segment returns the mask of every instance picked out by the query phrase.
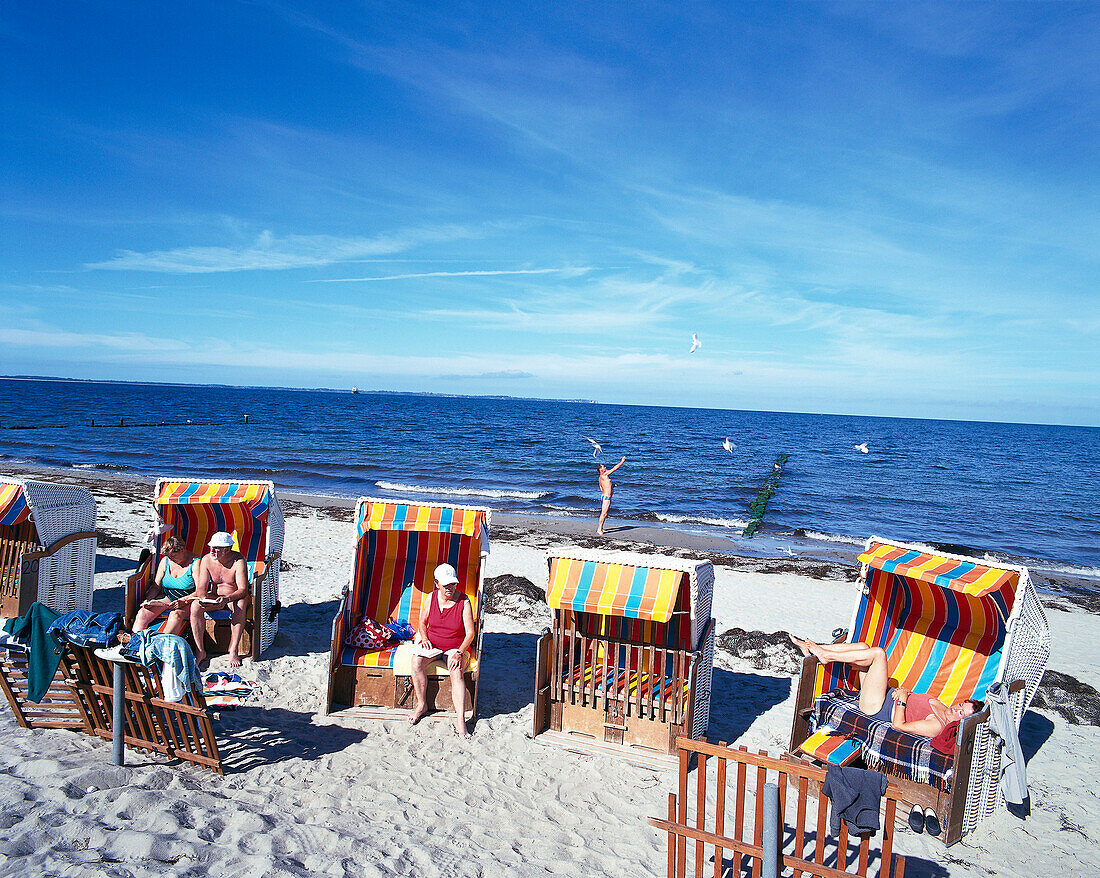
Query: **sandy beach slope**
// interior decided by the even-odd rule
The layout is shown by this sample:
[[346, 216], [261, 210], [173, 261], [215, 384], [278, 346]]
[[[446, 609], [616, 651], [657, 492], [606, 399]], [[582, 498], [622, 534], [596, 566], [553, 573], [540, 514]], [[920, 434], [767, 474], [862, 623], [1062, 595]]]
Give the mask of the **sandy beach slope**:
[[[354, 541], [350, 503], [283, 497], [287, 516], [280, 633], [263, 660], [244, 669], [259, 685], [253, 706], [222, 714], [217, 726], [230, 767], [224, 778], [132, 751], [124, 768], [110, 766], [110, 744], [69, 732], [19, 730], [7, 708], [0, 709], [0, 875], [131, 876], [390, 876], [663, 876], [666, 839], [646, 824], [647, 816], [662, 814], [676, 776], [542, 745], [530, 739], [534, 645], [549, 617], [546, 605], [503, 591], [487, 622], [479, 709], [472, 741], [460, 741], [446, 722], [342, 722], [322, 717], [331, 620], [350, 570]], [[903, 829], [897, 848], [909, 857], [907, 876], [1100, 875], [1100, 806], [1096, 794], [1100, 730], [1096, 696], [1088, 687], [1100, 687], [1100, 618], [1064, 602], [1048, 609], [1054, 643], [1050, 665], [1076, 693], [1061, 710], [1033, 708], [1022, 731], [1032, 798], [1030, 815], [1025, 821], [1002, 811], [952, 849]], [[819, 639], [848, 624], [856, 596], [853, 568], [795, 559], [765, 562], [720, 555], [703, 540], [632, 528], [601, 544], [613, 547], [709, 556], [714, 560], [717, 631], [797, 632]], [[750, 638], [728, 637], [717, 653], [709, 737], [779, 754], [788, 740], [793, 700], [793, 652], [782, 644], [749, 649]], [[81, 479], [97, 496], [99, 529], [107, 536], [97, 562], [95, 605], [100, 611], [121, 609], [124, 584], [152, 522], [152, 482]], [[556, 522], [496, 516], [487, 573], [508, 591], [523, 579], [545, 588], [547, 552], [559, 547], [596, 545], [592, 522]]]

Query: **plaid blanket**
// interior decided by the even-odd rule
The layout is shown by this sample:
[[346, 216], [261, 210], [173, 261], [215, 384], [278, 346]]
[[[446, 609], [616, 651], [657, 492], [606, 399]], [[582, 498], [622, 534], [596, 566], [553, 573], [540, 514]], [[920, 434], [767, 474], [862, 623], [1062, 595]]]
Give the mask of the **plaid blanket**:
[[824, 731], [842, 735], [859, 742], [863, 760], [867, 768], [922, 783], [930, 784], [949, 792], [954, 758], [933, 749], [930, 738], [895, 730], [889, 722], [876, 721], [858, 710], [858, 692], [839, 688], [816, 698], [810, 720], [811, 731]]

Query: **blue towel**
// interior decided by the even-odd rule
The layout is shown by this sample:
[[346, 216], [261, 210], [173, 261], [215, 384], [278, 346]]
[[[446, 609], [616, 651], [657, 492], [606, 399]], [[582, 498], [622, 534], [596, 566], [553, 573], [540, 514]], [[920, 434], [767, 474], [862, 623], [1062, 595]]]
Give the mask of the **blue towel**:
[[147, 667], [156, 662], [160, 663], [162, 686], [166, 700], [173, 702], [181, 701], [193, 688], [202, 688], [201, 677], [191, 647], [183, 637], [170, 634], [152, 634], [148, 631], [142, 631], [135, 634], [124, 648], [124, 653]]

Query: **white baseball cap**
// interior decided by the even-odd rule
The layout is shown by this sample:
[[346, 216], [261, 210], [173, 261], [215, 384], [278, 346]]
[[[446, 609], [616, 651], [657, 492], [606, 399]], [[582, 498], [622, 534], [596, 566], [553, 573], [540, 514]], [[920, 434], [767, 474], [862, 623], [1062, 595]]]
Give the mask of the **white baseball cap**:
[[232, 535], [226, 532], [215, 532], [209, 540], [208, 545], [213, 548], [231, 548], [233, 545], [233, 539]]
[[459, 580], [452, 565], [445, 563], [437, 566], [434, 572], [434, 580], [437, 585], [459, 584]]

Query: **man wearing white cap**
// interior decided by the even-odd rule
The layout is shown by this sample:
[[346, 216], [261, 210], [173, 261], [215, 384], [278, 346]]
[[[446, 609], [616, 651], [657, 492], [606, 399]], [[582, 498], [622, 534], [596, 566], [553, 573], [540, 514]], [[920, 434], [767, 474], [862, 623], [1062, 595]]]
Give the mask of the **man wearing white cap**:
[[229, 666], [233, 668], [241, 666], [239, 648], [250, 598], [246, 563], [242, 555], [233, 549], [233, 536], [226, 532], [216, 532], [209, 541], [210, 552], [202, 558], [196, 585], [196, 595], [201, 599], [191, 602], [191, 624], [197, 647], [196, 661], [202, 661], [207, 657], [202, 645], [205, 633], [205, 616], [208, 611], [229, 608], [232, 614], [230, 628], [231, 632], [228, 656]]

